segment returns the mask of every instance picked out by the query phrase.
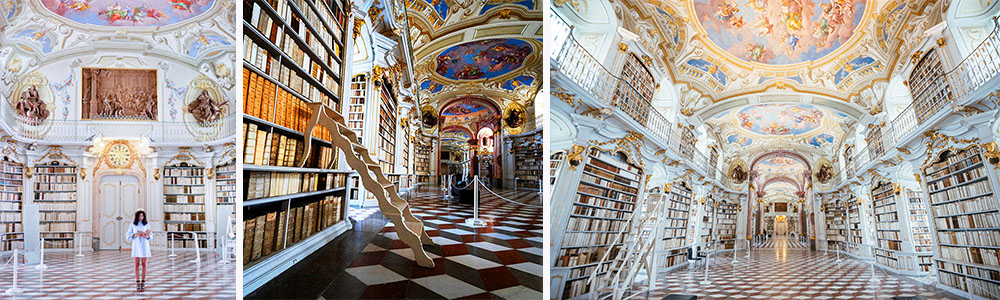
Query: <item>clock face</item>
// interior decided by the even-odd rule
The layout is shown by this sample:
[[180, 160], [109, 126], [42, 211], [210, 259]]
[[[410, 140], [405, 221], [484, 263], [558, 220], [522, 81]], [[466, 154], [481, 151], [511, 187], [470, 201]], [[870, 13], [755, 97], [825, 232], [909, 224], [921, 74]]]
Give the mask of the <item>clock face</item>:
[[131, 159], [130, 149], [127, 145], [121, 144], [115, 144], [109, 148], [107, 156], [108, 156], [109, 162], [113, 167], [123, 168], [127, 167]]

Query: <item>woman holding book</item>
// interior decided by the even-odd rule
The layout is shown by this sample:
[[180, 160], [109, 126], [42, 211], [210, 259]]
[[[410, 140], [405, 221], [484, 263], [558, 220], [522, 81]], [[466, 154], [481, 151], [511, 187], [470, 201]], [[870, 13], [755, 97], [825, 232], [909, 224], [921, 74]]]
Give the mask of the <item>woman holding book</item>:
[[[134, 219], [126, 235], [126, 240], [132, 242], [131, 253], [134, 260], [134, 264], [137, 292], [144, 292], [145, 277], [147, 273], [146, 266], [147, 258], [151, 256], [149, 243], [151, 231], [149, 227], [145, 213], [142, 209], [136, 211]], [[140, 266], [142, 271], [140, 277]]]

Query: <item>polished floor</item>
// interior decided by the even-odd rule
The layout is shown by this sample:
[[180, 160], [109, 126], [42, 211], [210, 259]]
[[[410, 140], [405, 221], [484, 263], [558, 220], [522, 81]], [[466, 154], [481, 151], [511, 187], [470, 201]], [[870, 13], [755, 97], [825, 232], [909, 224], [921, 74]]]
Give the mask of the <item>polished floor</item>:
[[132, 260], [128, 251], [98, 251], [96, 252], [84, 252], [85, 257], [77, 258], [73, 252], [46, 253], [45, 262], [48, 268], [44, 271], [37, 270], [32, 266], [19, 266], [19, 278], [18, 287], [23, 289], [23, 293], [17, 296], [7, 295], [3, 292], [12, 286], [13, 274], [11, 265], [0, 265], [0, 299], [217, 299], [237, 299], [236, 272], [237, 268], [236, 264], [218, 265], [211, 252], [202, 252], [202, 263], [198, 264], [188, 262], [195, 258], [194, 251], [177, 251], [178, 258], [168, 259], [169, 252], [155, 250], [147, 264], [148, 272], [145, 292], [140, 293], [136, 291]]
[[[684, 267], [676, 271], [659, 275], [655, 289], [646, 292], [647, 286], [636, 284], [634, 290], [639, 293], [636, 298], [660, 299], [671, 294], [697, 295], [699, 299], [891, 299], [895, 297], [921, 297], [925, 299], [962, 299], [954, 295], [920, 283], [915, 279], [899, 277], [874, 267], [874, 278], [878, 280], [872, 283], [873, 269], [868, 262], [841, 256], [843, 261], [838, 264], [835, 252], [811, 251], [804, 247], [802, 243], [778, 236], [763, 244], [768, 248], [754, 248], [748, 259], [746, 250], [722, 252], [714, 256], [708, 265], [707, 282], [705, 269], [700, 266], [692, 268]], [[732, 264], [734, 253], [737, 262]]]
[[484, 191], [480, 205], [480, 218], [488, 220], [490, 225], [479, 227], [467, 226], [464, 221], [473, 216], [473, 206], [444, 200], [437, 188], [425, 188], [414, 194], [410, 200], [412, 212], [424, 221], [427, 231], [437, 245], [424, 247], [431, 253], [436, 265], [433, 269], [418, 267], [412, 260], [412, 251], [397, 238], [394, 225], [378, 212], [355, 224], [354, 229], [339, 237], [247, 297], [247, 299], [438, 299], [474, 298], [479, 299], [542, 299], [542, 213], [538, 192], [504, 190], [496, 192], [513, 202], [505, 201]]

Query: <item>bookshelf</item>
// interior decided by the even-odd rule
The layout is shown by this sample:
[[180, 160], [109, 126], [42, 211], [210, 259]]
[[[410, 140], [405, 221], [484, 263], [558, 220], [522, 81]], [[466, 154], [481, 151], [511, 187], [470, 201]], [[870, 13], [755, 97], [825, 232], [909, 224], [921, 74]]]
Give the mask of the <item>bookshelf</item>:
[[981, 155], [979, 145], [960, 150], [949, 149], [934, 158], [922, 171], [938, 247], [933, 257], [939, 280], [945, 286], [982, 297], [993, 298], [1000, 296], [1000, 264], [997, 253], [1000, 248], [1000, 226], [997, 222], [1000, 207], [995, 192], [996, 178], [991, 175]]
[[720, 242], [721, 249], [735, 249], [735, 240], [736, 234], [738, 206], [737, 204], [721, 201], [716, 209], [717, 217], [716, 233], [715, 234], [717, 241]]
[[713, 224], [714, 226], [716, 215], [715, 217], [714, 200], [709, 200], [703, 204], [704, 208], [704, 213], [701, 219], [700, 238], [698, 242], [702, 244], [704, 248], [708, 248], [712, 241], [713, 228]]
[[216, 202], [220, 205], [235, 205], [237, 196], [236, 189], [237, 181], [235, 160], [223, 165], [217, 166], [215, 171], [216, 179]]
[[583, 171], [577, 186], [575, 198], [571, 204], [571, 212], [564, 229], [556, 233], [562, 235], [562, 241], [555, 256], [553, 270], [560, 270], [568, 274], [565, 280], [565, 288], [561, 292], [564, 299], [579, 296], [588, 291], [587, 279], [591, 273], [606, 273], [612, 262], [598, 263], [609, 250], [612, 256], [621, 249], [621, 244], [614, 243], [614, 238], [628, 223], [636, 209], [637, 202], [642, 186], [641, 180], [643, 172], [639, 167], [629, 163], [623, 154], [614, 154], [591, 148], [586, 154], [585, 161], [579, 168]]
[[0, 168], [2, 168], [2, 172], [0, 172], [0, 217], [0, 228], [2, 228], [3, 241], [0, 245], [0, 252], [6, 252], [15, 249], [24, 249], [24, 240], [22, 219], [23, 199], [23, 168], [21, 164], [16, 162], [5, 156], [0, 161]]
[[687, 236], [687, 229], [693, 197], [692, 189], [688, 186], [686, 182], [674, 183], [668, 192], [665, 216], [663, 219], [662, 237], [660, 240], [655, 252], [656, 258], [656, 266], [659, 271], [668, 270], [687, 262], [687, 253], [688, 249]]
[[557, 152], [550, 155], [550, 166], [549, 181], [550, 185], [554, 185], [556, 181], [560, 166], [561, 166], [566, 156], [565, 152]]
[[[168, 243], [173, 243], [169, 247], [184, 248], [194, 248], [196, 242], [200, 248], [209, 248], [206, 221], [205, 169], [185, 162], [169, 166], [164, 166], [163, 172], [164, 222], [168, 237]], [[189, 235], [193, 231], [196, 237]]]
[[843, 202], [837, 201], [836, 202], [826, 203], [823, 206], [826, 224], [826, 236], [828, 248], [830, 250], [836, 250], [839, 244], [841, 249], [845, 248], [844, 244], [847, 240], [847, 211]]
[[871, 189], [871, 195], [873, 203], [876, 233], [875, 256], [876, 262], [893, 269], [902, 269], [899, 254], [903, 249], [902, 247], [904, 234], [901, 230], [898, 209], [893, 184], [889, 182], [878, 181]]
[[347, 126], [356, 133], [359, 143], [363, 143], [362, 138], [363, 137], [365, 108], [365, 100], [367, 93], [367, 74], [358, 74], [351, 78], [350, 86], [351, 88], [351, 93], [348, 100], [346, 118]]
[[378, 135], [379, 139], [378, 144], [378, 160], [384, 173], [395, 173], [396, 133], [397, 120], [396, 115], [397, 105], [395, 97], [389, 91], [388, 83], [383, 82], [377, 86], [381, 92], [381, 99], [379, 109]]
[[921, 191], [916, 191], [906, 190], [907, 207], [909, 211], [909, 225], [915, 252], [917, 255], [917, 262], [920, 272], [929, 272], [932, 265], [933, 247], [933, 239], [929, 222], [929, 218], [925, 203], [924, 203]]
[[77, 230], [77, 166], [54, 161], [50, 163], [35, 165], [34, 188], [34, 202], [39, 205], [41, 237], [45, 239], [47, 248], [67, 248], [72, 249], [74, 245], [74, 235]]
[[871, 252], [864, 244], [864, 232], [865, 234], [863, 223], [864, 213], [858, 199], [855, 195], [851, 194], [847, 200], [848, 232], [848, 239], [846, 245], [846, 251], [851, 254], [863, 258], [869, 258]]
[[883, 140], [883, 134], [882, 130], [883, 126], [876, 126], [869, 127], [866, 137], [866, 142], [868, 146], [869, 150], [869, 158], [871, 161], [875, 161], [882, 157], [886, 153], [882, 142]]
[[509, 136], [512, 140], [512, 150], [514, 158], [514, 177], [517, 179], [516, 186], [520, 188], [540, 189], [539, 183], [541, 179], [543, 158], [543, 140], [542, 131], [540, 130], [525, 135], [517, 136]]
[[918, 123], [922, 123], [943, 108], [953, 97], [951, 89], [946, 80], [942, 80], [945, 70], [938, 54], [934, 49], [930, 49], [919, 61], [915, 66], [909, 77], [909, 86]]
[[414, 168], [415, 174], [422, 175], [427, 175], [431, 174], [431, 153], [433, 150], [433, 145], [424, 145], [419, 142], [414, 142], [415, 148], [414, 150], [415, 154], [415, 159]]

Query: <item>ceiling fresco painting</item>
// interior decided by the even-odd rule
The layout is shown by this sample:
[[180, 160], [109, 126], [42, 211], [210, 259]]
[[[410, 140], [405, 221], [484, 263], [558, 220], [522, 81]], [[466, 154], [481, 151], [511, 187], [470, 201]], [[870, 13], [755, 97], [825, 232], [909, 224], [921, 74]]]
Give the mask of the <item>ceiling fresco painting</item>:
[[799, 178], [806, 169], [800, 161], [786, 157], [776, 156], [775, 157], [771, 157], [761, 161], [755, 168], [756, 171], [763, 175], [765, 179], [781, 176], [792, 178]]
[[824, 114], [821, 110], [811, 105], [805, 104], [759, 104], [746, 107], [739, 111], [736, 116], [739, 121], [740, 126], [755, 133], [763, 135], [797, 135], [807, 133], [819, 127], [823, 119]]
[[752, 145], [753, 143], [753, 139], [748, 137], [743, 136], [738, 134], [732, 134], [734, 135], [729, 135], [727, 138], [727, 142], [730, 144], [734, 144], [738, 145], [742, 147], [746, 147]]
[[816, 60], [834, 51], [850, 39], [861, 20], [866, 6], [866, 0], [737, 0], [733, 1], [719, 0], [694, 0], [693, 4], [698, 20], [711, 41], [728, 53], [747, 61], [778, 65], [792, 64]]
[[506, 90], [512, 91], [522, 86], [530, 86], [534, 81], [534, 77], [526, 75], [522, 75], [506, 81], [500, 86]]
[[421, 89], [424, 90], [430, 91], [431, 93], [435, 93], [440, 91], [443, 89], [443, 85], [440, 84], [432, 80], [424, 80], [420, 85]]
[[132, 1], [108, 0], [42, 0], [42, 4], [51, 12], [82, 24], [109, 26], [128, 26], [143, 27], [160, 26], [178, 23], [202, 14], [211, 8], [216, 0], [154, 0]]
[[533, 52], [533, 47], [523, 40], [513, 39], [485, 39], [466, 43], [454, 46], [444, 51], [436, 57], [436, 73], [446, 78], [457, 80], [476, 80], [489, 79], [509, 73], [521, 67], [526, 57]]
[[833, 144], [835, 140], [835, 137], [829, 134], [823, 133], [808, 139], [808, 143], [816, 147], [822, 147], [828, 144]]
[[41, 49], [43, 53], [49, 53], [53, 50], [51, 38], [43, 31], [33, 29], [29, 29], [20, 32], [14, 35], [13, 38], [18, 39], [29, 41], [37, 46]]

